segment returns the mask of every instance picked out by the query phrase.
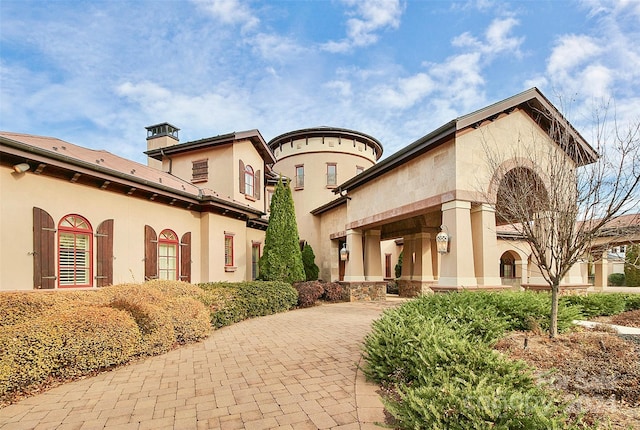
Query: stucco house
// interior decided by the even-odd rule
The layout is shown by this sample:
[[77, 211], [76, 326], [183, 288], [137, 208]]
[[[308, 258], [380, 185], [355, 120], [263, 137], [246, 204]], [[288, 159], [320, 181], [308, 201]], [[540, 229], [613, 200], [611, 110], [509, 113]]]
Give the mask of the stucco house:
[[[399, 290], [405, 295], [463, 288], [501, 288], [507, 279], [518, 277], [528, 283], [540, 282], [523, 252], [500, 231], [492, 204], [481, 190], [496, 194], [500, 179], [492, 176], [485, 161], [486, 148], [504, 148], [522, 144], [523, 135], [536, 141], [536, 146], [557, 145], [547, 134], [548, 116], [562, 116], [536, 87], [447, 123], [381, 161], [383, 146], [375, 137], [346, 128], [318, 127], [291, 131], [266, 142], [257, 130], [227, 134], [180, 144], [177, 127], [165, 122], [147, 128], [147, 165], [52, 138], [0, 131], [0, 189], [3, 197], [0, 212], [0, 290], [94, 287], [153, 278], [180, 279], [193, 282], [252, 280], [257, 274], [257, 261], [262, 251], [274, 176], [290, 177], [301, 241], [313, 246], [322, 279], [342, 282], [352, 290], [352, 298], [383, 296], [401, 250], [404, 256]], [[589, 160], [598, 155], [567, 122], [573, 148]], [[504, 158], [504, 164], [513, 168], [544, 169], [527, 160]], [[449, 237], [447, 253], [437, 253], [437, 235], [443, 229]], [[586, 275], [580, 267], [566, 279], [567, 284], [586, 283]]]

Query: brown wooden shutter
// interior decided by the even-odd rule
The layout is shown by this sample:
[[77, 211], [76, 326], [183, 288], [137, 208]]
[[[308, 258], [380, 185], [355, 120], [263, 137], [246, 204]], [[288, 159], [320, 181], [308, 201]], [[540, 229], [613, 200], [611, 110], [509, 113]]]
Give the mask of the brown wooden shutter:
[[180, 243], [180, 275], [179, 280], [187, 282], [191, 282], [191, 232], [186, 232], [182, 237]]
[[33, 211], [33, 232], [34, 282], [34, 289], [53, 289], [55, 286], [56, 275], [55, 258], [55, 225], [51, 216], [45, 211], [34, 206]]
[[241, 194], [245, 194], [245, 166], [242, 160], [240, 160], [239, 163], [239, 189]]
[[153, 228], [145, 224], [145, 280], [152, 279], [157, 279], [158, 277], [157, 263], [158, 259], [158, 243], [157, 236]]
[[98, 227], [96, 231], [97, 264], [96, 269], [96, 287], [102, 287], [114, 284], [113, 283], [113, 231], [114, 223], [113, 218], [102, 222]]
[[253, 197], [258, 201], [261, 197], [261, 171], [257, 170], [254, 176], [254, 195]]

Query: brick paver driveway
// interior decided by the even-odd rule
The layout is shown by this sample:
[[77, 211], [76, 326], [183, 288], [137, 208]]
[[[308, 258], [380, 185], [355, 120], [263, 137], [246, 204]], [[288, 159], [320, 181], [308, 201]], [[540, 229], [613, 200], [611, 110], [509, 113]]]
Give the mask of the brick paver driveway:
[[384, 420], [380, 401], [375, 392], [376, 387], [365, 382], [357, 367], [361, 357], [362, 340], [384, 308], [395, 305], [397, 301], [373, 303], [346, 303], [321, 306], [249, 320], [216, 331], [205, 341], [89, 378], [69, 383], [0, 410], [0, 429], [208, 429], [269, 429], [273, 428], [294, 429], [379, 429], [374, 423]]

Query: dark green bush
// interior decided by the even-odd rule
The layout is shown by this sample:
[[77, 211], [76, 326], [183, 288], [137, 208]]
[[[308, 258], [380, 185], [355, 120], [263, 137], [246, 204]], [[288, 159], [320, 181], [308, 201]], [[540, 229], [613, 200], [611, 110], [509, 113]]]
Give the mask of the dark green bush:
[[206, 293], [201, 299], [209, 308], [212, 327], [219, 328], [249, 318], [267, 315], [285, 311], [295, 307], [297, 300], [297, 292], [289, 283], [277, 281], [254, 281], [241, 283], [228, 283], [224, 282], [208, 283], [197, 285]]
[[[572, 428], [574, 421], [568, 422], [563, 406], [552, 391], [536, 383], [535, 379], [524, 363], [509, 360], [491, 349], [490, 344], [508, 329], [526, 325], [528, 320], [544, 323], [543, 316], [550, 312], [549, 296], [545, 294], [491, 293], [460, 293], [456, 294], [424, 296], [386, 313], [382, 318], [374, 322], [371, 333], [365, 338], [364, 354], [365, 360], [364, 373], [370, 378], [385, 385], [391, 395], [384, 399], [387, 409], [397, 420], [396, 427], [405, 429], [468, 429], [472, 428], [521, 429]], [[563, 319], [576, 314], [580, 308], [574, 306], [564, 306]]]
[[623, 273], [613, 273], [608, 276], [608, 285], [613, 286], [624, 286], [625, 284], [625, 274]]
[[625, 294], [623, 296], [625, 300], [625, 310], [627, 311], [636, 310], [640, 309], [640, 294]]
[[569, 296], [562, 297], [560, 302], [568, 304], [579, 306], [584, 317], [589, 318], [600, 316], [606, 316], [618, 314], [625, 311], [626, 300], [624, 295], [620, 294], [594, 293], [593, 294]]
[[324, 289], [320, 281], [308, 281], [306, 282], [300, 282], [294, 283], [293, 287], [297, 290], [298, 298], [297, 303], [299, 307], [304, 308], [314, 306], [324, 293]]
[[315, 255], [312, 248], [309, 244], [305, 244], [301, 253], [306, 279], [308, 281], [313, 281], [318, 279], [319, 267], [315, 263]]

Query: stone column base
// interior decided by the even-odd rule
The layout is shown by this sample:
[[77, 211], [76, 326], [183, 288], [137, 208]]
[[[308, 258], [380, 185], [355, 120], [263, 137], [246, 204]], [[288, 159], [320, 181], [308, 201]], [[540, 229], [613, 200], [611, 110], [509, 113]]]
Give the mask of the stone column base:
[[399, 297], [416, 297], [422, 295], [429, 294], [433, 293], [432, 287], [435, 281], [402, 280], [398, 280]]
[[343, 299], [350, 302], [363, 301], [385, 301], [386, 297], [387, 283], [384, 281], [342, 281], [338, 283], [345, 289]]
[[[592, 285], [588, 284], [570, 284], [566, 285], [559, 285], [559, 295], [579, 295], [586, 294], [588, 289]], [[523, 284], [523, 288], [528, 291], [545, 292], [551, 292], [551, 287], [547, 284]]]
[[481, 292], [488, 292], [511, 291], [519, 291], [519, 287], [517, 288], [510, 285], [480, 286], [473, 286], [469, 287], [459, 286], [445, 286], [436, 284], [431, 286], [431, 289], [436, 293], [460, 292], [464, 291]]

